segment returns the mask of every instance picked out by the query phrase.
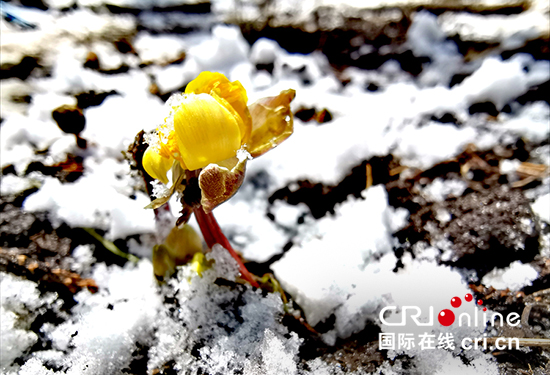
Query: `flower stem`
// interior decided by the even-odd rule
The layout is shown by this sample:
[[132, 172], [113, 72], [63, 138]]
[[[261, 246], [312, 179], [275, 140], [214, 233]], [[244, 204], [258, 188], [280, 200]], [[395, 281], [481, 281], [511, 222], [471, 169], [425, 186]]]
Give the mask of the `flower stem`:
[[231, 255], [238, 263], [242, 278], [250, 283], [253, 287], [260, 287], [251, 274], [247, 269], [238, 255], [232, 247], [230, 243], [221, 230], [212, 212], [206, 214], [201, 205], [199, 207], [194, 209], [194, 211], [197, 221], [202, 232], [207, 245], [211, 248], [217, 243], [229, 251]]

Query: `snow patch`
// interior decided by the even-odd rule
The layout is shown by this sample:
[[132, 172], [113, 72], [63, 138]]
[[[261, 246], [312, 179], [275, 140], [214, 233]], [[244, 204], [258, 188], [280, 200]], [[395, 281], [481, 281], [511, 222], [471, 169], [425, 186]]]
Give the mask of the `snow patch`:
[[485, 286], [503, 290], [508, 289], [515, 291], [521, 290], [523, 287], [531, 285], [534, 280], [538, 277], [538, 273], [530, 264], [523, 264], [519, 261], [514, 261], [510, 266], [505, 269], [495, 269], [483, 277], [482, 282]]

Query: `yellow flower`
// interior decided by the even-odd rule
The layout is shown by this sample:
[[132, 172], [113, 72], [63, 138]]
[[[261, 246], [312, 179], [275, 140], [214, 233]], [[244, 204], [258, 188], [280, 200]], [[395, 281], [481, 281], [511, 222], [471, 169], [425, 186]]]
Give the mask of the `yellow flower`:
[[[148, 207], [155, 209], [166, 203], [175, 192], [181, 193], [182, 212], [177, 224], [186, 223], [193, 211], [209, 248], [218, 243], [226, 248], [239, 265], [242, 277], [258, 288], [258, 284], [248, 271], [221, 231], [211, 212], [213, 208], [230, 198], [239, 188], [243, 181], [248, 156], [257, 157], [275, 147], [291, 135], [293, 131], [293, 118], [289, 106], [295, 95], [295, 91], [290, 89], [281, 92], [278, 96], [264, 98], [248, 107], [246, 91], [238, 81], [231, 82], [221, 73], [203, 72], [196, 79], [189, 83], [184, 93], [172, 96], [168, 101], [169, 113], [155, 133], [148, 141], [149, 145], [143, 156], [142, 163], [147, 174], [164, 183], [168, 183], [167, 172], [172, 169], [172, 185], [167, 193], [154, 200]], [[153, 250], [153, 262], [155, 275], [160, 279], [174, 272], [176, 265], [181, 264], [192, 255], [194, 269], [200, 274], [209, 266], [200, 250], [200, 243], [191, 227], [184, 225], [173, 229], [164, 244], [156, 246]], [[240, 149], [245, 156], [237, 154]]]
[[239, 149], [246, 149], [253, 157], [258, 156], [279, 144], [292, 133], [292, 115], [289, 106], [295, 94], [294, 90], [285, 90], [278, 97], [264, 99], [247, 108], [247, 92], [238, 81], [231, 82], [221, 73], [203, 72], [196, 79], [189, 83], [184, 93], [172, 97], [169, 102], [170, 112], [164, 122], [157, 129], [157, 134], [152, 140], [143, 158], [143, 165], [146, 172], [164, 183], [168, 182], [166, 175], [176, 160], [184, 170], [197, 170], [212, 164], [218, 164], [235, 157]]

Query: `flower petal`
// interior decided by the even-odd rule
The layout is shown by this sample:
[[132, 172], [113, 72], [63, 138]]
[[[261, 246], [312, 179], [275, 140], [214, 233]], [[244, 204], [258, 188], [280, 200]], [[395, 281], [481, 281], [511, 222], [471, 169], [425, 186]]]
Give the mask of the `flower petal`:
[[186, 88], [185, 93], [188, 94], [192, 93], [197, 94], [204, 93], [213, 95], [215, 94], [226, 101], [237, 113], [241, 117], [242, 121], [239, 125], [241, 129], [241, 143], [247, 143], [250, 136], [251, 130], [251, 119], [247, 104], [248, 100], [246, 91], [239, 81], [230, 82], [223, 74], [214, 72], [205, 71], [199, 74], [197, 78], [189, 83]]
[[143, 156], [142, 163], [145, 170], [149, 175], [155, 179], [157, 179], [166, 184], [168, 183], [167, 172], [171, 168], [173, 163], [173, 159], [164, 157], [160, 155], [154, 147], [149, 146], [145, 152]]
[[249, 108], [252, 119], [252, 128], [251, 137], [247, 148], [253, 158], [259, 156], [270, 150], [278, 145], [291, 135], [293, 131], [293, 116], [290, 107], [290, 102], [295, 98], [295, 90], [289, 89], [281, 92], [278, 96], [263, 98], [251, 105]]
[[213, 88], [221, 84], [229, 83], [229, 80], [222, 74], [217, 72], [203, 71], [193, 80], [188, 84], [185, 90], [186, 94], [194, 93], [195, 94], [205, 93], [209, 94]]
[[238, 119], [231, 110], [213, 96], [205, 94], [187, 94], [180, 102], [174, 113], [174, 128], [181, 157], [189, 170], [199, 169], [211, 163], [215, 163], [229, 158], [235, 155], [241, 144], [241, 134]]

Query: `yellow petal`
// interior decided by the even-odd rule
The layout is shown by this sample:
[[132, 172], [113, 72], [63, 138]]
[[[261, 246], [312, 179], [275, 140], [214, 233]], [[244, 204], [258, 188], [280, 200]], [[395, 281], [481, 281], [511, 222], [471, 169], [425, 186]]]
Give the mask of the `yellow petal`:
[[241, 134], [241, 144], [248, 142], [251, 131], [251, 119], [247, 104], [248, 100], [246, 91], [239, 81], [230, 82], [223, 74], [219, 73], [206, 71], [199, 74], [197, 78], [189, 83], [186, 88], [185, 93], [189, 94], [191, 93], [198, 94], [203, 93], [210, 94], [214, 94], [223, 99], [234, 109], [241, 118], [242, 122], [239, 123]]
[[142, 163], [145, 170], [150, 176], [154, 178], [159, 180], [165, 184], [169, 183], [168, 182], [167, 173], [171, 168], [173, 163], [173, 159], [164, 157], [159, 154], [154, 147], [149, 146], [145, 152], [143, 156]]
[[293, 116], [290, 107], [290, 102], [295, 98], [295, 91], [291, 89], [282, 91], [277, 97], [269, 97], [261, 99], [249, 107], [250, 112], [252, 119], [252, 128], [251, 137], [247, 148], [253, 158], [259, 156], [275, 147], [291, 135], [293, 131]]
[[200, 73], [197, 77], [188, 84], [185, 91], [186, 94], [194, 93], [195, 94], [205, 93], [209, 94], [213, 88], [221, 84], [229, 83], [229, 81], [223, 74], [215, 72], [204, 71]]
[[241, 144], [241, 133], [239, 123], [240, 117], [223, 102], [208, 94], [188, 94], [178, 103], [179, 107], [175, 109], [174, 118], [174, 129], [181, 158], [189, 170], [194, 170], [204, 167], [209, 164], [218, 162], [229, 158], [235, 155]]

